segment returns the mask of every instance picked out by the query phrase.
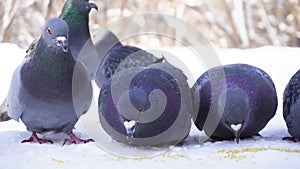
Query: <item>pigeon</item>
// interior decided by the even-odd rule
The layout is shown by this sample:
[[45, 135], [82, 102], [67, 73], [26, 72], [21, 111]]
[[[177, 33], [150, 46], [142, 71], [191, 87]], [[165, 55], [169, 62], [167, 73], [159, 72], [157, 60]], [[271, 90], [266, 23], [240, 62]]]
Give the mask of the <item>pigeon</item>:
[[7, 107], [8, 115], [13, 119], [17, 121], [21, 119], [27, 128], [27, 130], [32, 132], [31, 137], [27, 140], [21, 142], [46, 143], [54, 143], [50, 140], [42, 139], [37, 136], [37, 133], [42, 134], [48, 132], [60, 132], [67, 133], [70, 138], [65, 140], [66, 144], [88, 143], [93, 139], [83, 140], [76, 137], [72, 131], [79, 117], [89, 109], [92, 98], [92, 88], [84, 66], [80, 62], [76, 62], [73, 57], [68, 45], [69, 37], [69, 28], [67, 23], [61, 19], [57, 18], [52, 18], [47, 21], [42, 31], [41, 37], [39, 39], [31, 57], [25, 62], [20, 65], [15, 71], [13, 75], [7, 99]]
[[295, 141], [300, 141], [300, 111], [299, 113], [300, 106], [300, 102], [299, 98], [300, 92], [300, 80], [299, 82], [300, 76], [300, 71], [299, 69], [292, 77], [288, 83], [284, 91], [283, 98], [283, 114], [288, 130], [292, 137], [286, 137], [282, 139], [287, 140]]
[[98, 106], [100, 122], [104, 130], [115, 140], [128, 144], [146, 146], [160, 146], [175, 145], [179, 143], [187, 137], [190, 131], [191, 125], [192, 102], [191, 91], [188, 85], [186, 77], [181, 70], [176, 68], [167, 62], [154, 64], [146, 67], [134, 67], [118, 72], [104, 83], [101, 89], [98, 102]]
[[[80, 53], [80, 52], [86, 43], [91, 43], [91, 39], [89, 27], [89, 14], [92, 8], [98, 10], [98, 8], [96, 4], [92, 1], [88, 0], [67, 0], [64, 5], [60, 15], [59, 14], [59, 18], [60, 18], [67, 22], [69, 26], [69, 38], [70, 36], [69, 43], [70, 49], [74, 58], [77, 59]], [[34, 40], [27, 49], [25, 59], [26, 60], [30, 59], [32, 57], [34, 49], [36, 48], [37, 40]]]
[[[91, 80], [95, 75], [96, 69], [99, 61], [93, 61], [98, 59], [98, 57], [91, 40], [89, 26], [89, 18], [88, 16], [92, 8], [98, 10], [97, 5], [93, 1], [87, 0], [67, 0], [65, 3], [63, 8], [59, 17], [67, 22], [69, 26], [69, 44], [72, 55], [76, 60], [80, 55], [80, 61], [85, 65]], [[24, 63], [28, 60], [33, 56], [33, 52], [37, 45], [37, 40], [34, 40], [29, 46], [27, 50], [26, 49], [26, 54], [24, 58]], [[2, 120], [10, 120], [7, 117], [7, 109], [8, 108], [4, 107], [0, 109], [0, 114], [5, 118]], [[86, 49], [81, 56], [80, 52], [86, 44]], [[2, 105], [6, 105], [5, 100]]]
[[[92, 8], [98, 10], [98, 8], [94, 1], [86, 0], [67, 0], [64, 5], [59, 17], [68, 23], [69, 27], [69, 47], [74, 58], [75, 59], [79, 59], [85, 65], [88, 72], [91, 78], [95, 76], [93, 72], [97, 71], [92, 68], [98, 65], [94, 65], [96, 59], [96, 63], [100, 62], [98, 57], [91, 39], [89, 27], [89, 14]], [[26, 61], [32, 57], [34, 49], [35, 49], [37, 44], [37, 40], [34, 40], [27, 49], [25, 59]], [[84, 47], [87, 48], [82, 52]]]
[[103, 58], [99, 66], [97, 71], [95, 80], [97, 85], [101, 88], [104, 82], [108, 79], [115, 73], [119, 71], [124, 70], [131, 67], [145, 67], [156, 63], [160, 63], [164, 61], [164, 58], [158, 58], [154, 56], [150, 53], [137, 47], [127, 45], [123, 45], [113, 33], [108, 30], [106, 30], [100, 35], [101, 39], [94, 44], [99, 55], [104, 54]]
[[245, 64], [231, 64], [229, 65], [221, 66], [210, 69], [207, 71], [197, 80], [192, 89], [192, 93], [194, 102], [194, 111], [193, 118], [195, 124], [199, 130], [204, 130], [207, 135], [214, 140], [234, 139], [238, 143], [241, 138], [247, 138], [255, 135], [266, 126], [269, 121], [275, 114], [277, 107], [277, 96], [274, 84], [270, 76], [262, 70], [253, 66]]

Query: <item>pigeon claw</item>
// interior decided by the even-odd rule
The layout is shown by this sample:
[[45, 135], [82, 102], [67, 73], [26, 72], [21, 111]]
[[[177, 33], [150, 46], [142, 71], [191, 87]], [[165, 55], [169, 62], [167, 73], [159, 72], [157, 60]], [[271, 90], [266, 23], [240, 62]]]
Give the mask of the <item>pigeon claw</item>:
[[69, 139], [65, 139], [64, 143], [63, 144], [63, 145], [78, 144], [85, 143], [83, 144], [91, 142], [96, 142], [92, 139], [86, 139], [86, 140], [78, 138], [73, 132], [69, 132], [68, 135], [70, 137]]
[[64, 145], [79, 144], [83, 143], [83, 144], [91, 142], [96, 142], [92, 139], [89, 139], [85, 140], [77, 138], [78, 139], [65, 139], [64, 143], [62, 144]]
[[240, 140], [240, 138], [235, 138], [234, 140], [236, 144], [239, 144]]
[[285, 137], [281, 139], [284, 140], [294, 142], [300, 142], [300, 139], [297, 139], [293, 137]]
[[32, 133], [31, 137], [29, 139], [25, 140], [24, 140], [20, 143], [36, 143], [43, 144], [48, 143], [53, 144], [53, 141], [45, 139], [38, 138], [37, 134], [36, 133]]

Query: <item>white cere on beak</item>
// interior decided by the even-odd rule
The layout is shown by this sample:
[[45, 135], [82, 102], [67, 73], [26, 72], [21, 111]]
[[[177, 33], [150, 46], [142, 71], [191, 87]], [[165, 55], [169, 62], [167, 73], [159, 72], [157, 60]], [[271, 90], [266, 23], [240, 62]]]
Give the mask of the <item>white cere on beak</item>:
[[129, 142], [130, 145], [132, 140], [132, 139], [135, 132], [135, 128], [136, 128], [137, 121], [133, 120], [129, 121], [125, 121], [123, 122], [124, 126], [126, 129], [126, 131], [127, 137], [126, 137]]
[[237, 125], [231, 124], [231, 126], [230, 126], [233, 130], [233, 131], [237, 132], [240, 131], [241, 127], [242, 129], [242, 124], [235, 124]]
[[59, 36], [55, 39], [59, 42], [60, 41], [66, 41], [67, 40], [65, 36]]
[[135, 127], [136, 123], [136, 121], [134, 120], [130, 120], [132, 121], [124, 121], [124, 125], [127, 130], [130, 130]]

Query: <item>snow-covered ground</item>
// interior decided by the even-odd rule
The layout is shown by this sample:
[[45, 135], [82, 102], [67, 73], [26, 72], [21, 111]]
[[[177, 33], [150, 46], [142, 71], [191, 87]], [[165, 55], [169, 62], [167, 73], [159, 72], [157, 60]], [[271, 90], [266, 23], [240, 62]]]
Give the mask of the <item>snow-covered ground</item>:
[[[199, 131], [194, 127], [192, 129], [186, 145], [166, 149], [152, 148], [139, 148], [133, 147], [112, 141], [107, 135], [103, 135], [103, 144], [91, 143], [87, 144], [62, 146], [62, 142], [66, 136], [62, 134], [54, 135], [51, 134], [44, 137], [53, 139], [55, 143], [51, 145], [47, 144], [43, 145], [35, 144], [21, 144], [22, 140], [30, 136], [23, 124], [11, 120], [9, 121], [0, 123], [0, 165], [2, 169], [33, 168], [41, 168], [45, 169], [62, 168], [74, 169], [113, 168], [210, 168], [279, 168], [299, 168], [300, 148], [300, 144], [281, 140], [282, 137], [289, 136], [282, 115], [282, 94], [285, 86], [291, 77], [300, 67], [300, 48], [260, 47], [262, 48], [241, 50], [239, 49], [217, 49], [218, 56], [222, 64], [237, 63], [247, 63], [258, 67], [266, 71], [272, 78], [275, 84], [278, 94], [279, 103], [276, 115], [260, 133], [263, 137], [262, 138], [256, 137], [251, 139], [243, 140], [238, 145], [232, 141], [226, 141], [213, 143], [209, 142], [202, 143], [200, 140], [204, 137], [203, 133]], [[4, 99], [8, 89], [10, 82], [11, 75], [18, 64], [22, 62], [25, 51], [17, 48], [16, 46], [7, 44], [0, 44], [0, 51], [1, 55], [0, 68], [1, 85], [0, 90], [0, 102]], [[204, 71], [203, 67], [190, 59], [193, 53], [186, 48], [168, 48], [167, 51], [177, 56], [187, 64], [193, 78], [198, 77]], [[85, 114], [75, 128], [74, 133], [84, 138], [100, 133], [97, 128], [94, 132], [86, 133], [87, 127], [84, 121], [87, 118]], [[109, 149], [115, 154], [121, 154], [127, 156], [131, 156], [135, 153], [135, 158], [114, 155], [106, 151], [102, 147]], [[97, 97], [98, 93], [94, 96]]]

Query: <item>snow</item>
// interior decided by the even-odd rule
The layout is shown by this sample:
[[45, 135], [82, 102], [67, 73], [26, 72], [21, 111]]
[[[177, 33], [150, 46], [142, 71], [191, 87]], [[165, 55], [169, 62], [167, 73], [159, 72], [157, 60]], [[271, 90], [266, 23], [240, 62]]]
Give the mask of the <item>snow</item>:
[[[20, 49], [17, 45], [13, 44], [6, 43], [2, 43], [0, 46], [0, 50], [2, 54], [1, 56], [0, 67], [0, 76], [1, 80], [0, 95], [0, 101], [4, 100], [4, 99], [6, 96], [9, 89], [9, 87], [12, 75], [17, 66], [21, 64], [25, 56], [25, 50]], [[2, 103], [1, 101], [0, 105]], [[12, 52], [13, 50], [13, 54]]]
[[[242, 140], [237, 145], [234, 141], [204, 142], [205, 136], [193, 126], [190, 134], [183, 146], [179, 146], [163, 148], [146, 148], [129, 146], [112, 140], [108, 135], [99, 130], [99, 121], [96, 114], [92, 116], [87, 114], [82, 117], [80, 121], [76, 126], [74, 133], [82, 138], [93, 137], [97, 142], [87, 144], [62, 146], [63, 140], [68, 137], [64, 134], [48, 134], [41, 136], [44, 138], [52, 139], [55, 144], [43, 144], [45, 145], [27, 143], [21, 144], [21, 141], [28, 138], [32, 133], [27, 132], [25, 126], [20, 122], [16, 122], [12, 120], [0, 123], [0, 164], [1, 168], [8, 168], [12, 169], [21, 168], [25, 169], [30, 168], [56, 169], [64, 168], [73, 169], [114, 168], [212, 168], [216, 169], [223, 168], [298, 168], [300, 153], [299, 143], [295, 143], [286, 141], [282, 141], [281, 137], [289, 136], [282, 114], [282, 94], [286, 84], [294, 73], [299, 69], [300, 57], [300, 48], [278, 47], [267, 46], [254, 49], [216, 49], [220, 60], [222, 64], [237, 63], [247, 63], [258, 67], [266, 71], [272, 78], [275, 84], [278, 95], [279, 105], [275, 116], [260, 133], [263, 137], [256, 136], [250, 139]], [[13, 71], [22, 61], [25, 51], [12, 44], [0, 44], [0, 51], [2, 54], [2, 59], [0, 63], [0, 75], [1, 79], [0, 96], [0, 101], [4, 100], [10, 83], [10, 79]], [[164, 50], [179, 57], [180, 60], [189, 66], [183, 66], [183, 70], [190, 70], [186, 75], [191, 79], [190, 83], [205, 70], [205, 66], [201, 65], [201, 61], [196, 62], [193, 58], [193, 52], [187, 48], [169, 48]], [[93, 118], [93, 124], [86, 123], [89, 118]], [[172, 61], [170, 54], [164, 56]], [[96, 88], [97, 93], [94, 98], [97, 100], [98, 91]], [[174, 64], [178, 63], [178, 60], [174, 59]], [[91, 111], [97, 111], [94, 106]], [[135, 158], [128, 157], [135, 156]]]

